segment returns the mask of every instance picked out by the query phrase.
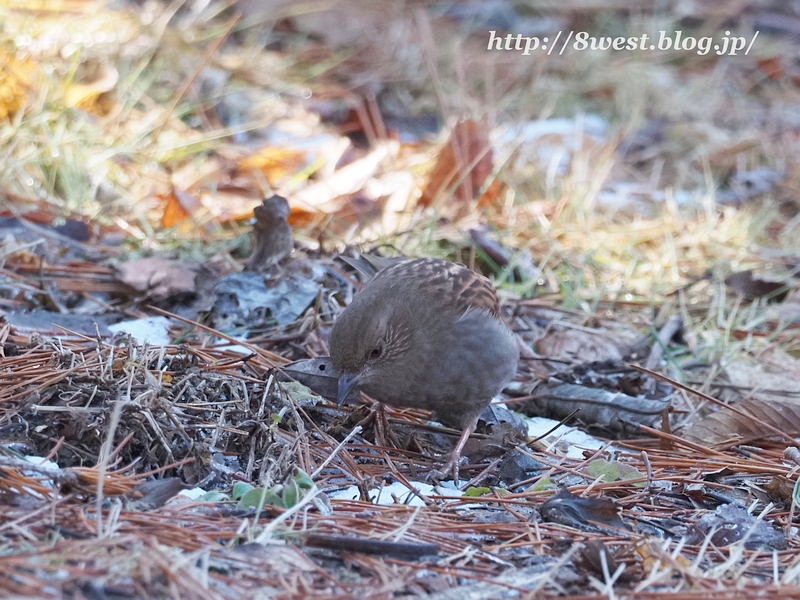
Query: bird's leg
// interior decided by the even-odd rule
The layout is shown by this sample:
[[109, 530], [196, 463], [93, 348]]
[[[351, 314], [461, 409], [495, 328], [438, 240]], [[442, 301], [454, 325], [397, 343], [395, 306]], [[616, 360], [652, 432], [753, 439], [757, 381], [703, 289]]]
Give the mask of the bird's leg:
[[373, 407], [375, 414], [374, 426], [375, 442], [378, 446], [387, 447], [386, 438], [386, 432], [388, 428], [387, 418], [385, 408], [382, 403], [378, 402]]
[[451, 470], [455, 486], [459, 487], [459, 464], [462, 451], [472, 431], [472, 427], [468, 425], [464, 428], [458, 441], [450, 456], [449, 460], [441, 470], [435, 470], [431, 471], [430, 476], [437, 479], [444, 478]]

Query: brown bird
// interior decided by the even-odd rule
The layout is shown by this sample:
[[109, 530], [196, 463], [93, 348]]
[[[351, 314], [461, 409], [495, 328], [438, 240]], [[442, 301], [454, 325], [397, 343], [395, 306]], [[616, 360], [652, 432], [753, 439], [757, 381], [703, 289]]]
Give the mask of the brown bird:
[[515, 337], [500, 319], [497, 293], [488, 279], [462, 265], [438, 259], [423, 258], [403, 261], [384, 268], [365, 284], [335, 322], [330, 338], [331, 362], [339, 372], [338, 399], [340, 405], [356, 386], [379, 401], [395, 406], [430, 409], [435, 420], [462, 429], [462, 434], [442, 474], [451, 468], [457, 481], [460, 454], [482, 411], [515, 375], [519, 356]]

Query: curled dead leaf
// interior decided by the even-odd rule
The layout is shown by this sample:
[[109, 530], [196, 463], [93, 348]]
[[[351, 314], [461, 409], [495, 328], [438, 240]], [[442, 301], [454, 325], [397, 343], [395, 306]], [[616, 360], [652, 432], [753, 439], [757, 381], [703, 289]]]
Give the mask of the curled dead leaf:
[[[419, 201], [420, 206], [429, 206], [436, 203], [453, 189], [452, 196], [461, 204], [466, 204], [473, 200], [493, 168], [493, 158], [492, 147], [488, 138], [488, 126], [485, 122], [467, 121], [460, 121], [455, 126], [447, 142], [440, 151], [428, 178]], [[487, 196], [486, 202], [491, 202], [492, 198]]]
[[617, 531], [628, 529], [619, 514], [619, 506], [609, 498], [590, 498], [578, 496], [564, 488], [545, 502], [539, 510], [544, 521], [558, 523], [586, 531]]

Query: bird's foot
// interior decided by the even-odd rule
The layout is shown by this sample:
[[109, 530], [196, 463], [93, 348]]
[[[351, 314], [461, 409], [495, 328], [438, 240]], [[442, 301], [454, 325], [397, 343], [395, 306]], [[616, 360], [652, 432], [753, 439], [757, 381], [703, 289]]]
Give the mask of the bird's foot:
[[425, 478], [427, 482], [440, 482], [451, 477], [456, 487], [459, 487], [459, 479], [461, 456], [454, 456], [440, 469], [433, 469], [428, 472]]
[[451, 454], [450, 458], [442, 470], [433, 470], [429, 473], [427, 479], [432, 480], [441, 481], [447, 477], [449, 471], [452, 473], [454, 484], [458, 489], [459, 483], [459, 465], [461, 458], [461, 453], [468, 438], [473, 428], [468, 426], [463, 429], [463, 430], [457, 443]]

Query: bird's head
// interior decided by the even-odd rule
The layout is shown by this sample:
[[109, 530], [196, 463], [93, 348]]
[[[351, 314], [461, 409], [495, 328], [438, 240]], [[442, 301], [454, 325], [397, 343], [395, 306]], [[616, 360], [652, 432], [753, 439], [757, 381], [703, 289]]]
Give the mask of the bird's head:
[[343, 403], [353, 389], [360, 388], [370, 393], [370, 389], [394, 379], [404, 368], [404, 360], [411, 347], [413, 324], [405, 306], [394, 306], [390, 303], [376, 303], [358, 295], [336, 321], [330, 335], [330, 349], [332, 365], [340, 372], [337, 399], [339, 404]]

